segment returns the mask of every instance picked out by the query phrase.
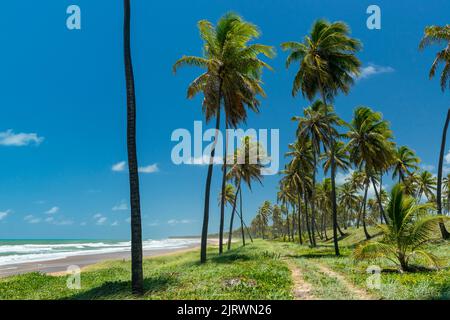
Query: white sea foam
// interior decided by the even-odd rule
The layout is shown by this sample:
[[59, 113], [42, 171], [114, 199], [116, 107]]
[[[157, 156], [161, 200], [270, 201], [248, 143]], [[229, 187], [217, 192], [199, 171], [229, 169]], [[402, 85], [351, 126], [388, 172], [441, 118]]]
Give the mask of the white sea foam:
[[[130, 251], [131, 242], [91, 242], [67, 243], [63, 243], [39, 244], [40, 243], [24, 244], [0, 244], [0, 266], [7, 266], [7, 265], [56, 260], [74, 256], [102, 254], [109, 253], [126, 252]], [[165, 239], [163, 240], [147, 240], [143, 241], [143, 250], [148, 251], [155, 250], [153, 251], [168, 249], [179, 249], [188, 247], [192, 245], [201, 243], [198, 239]]]

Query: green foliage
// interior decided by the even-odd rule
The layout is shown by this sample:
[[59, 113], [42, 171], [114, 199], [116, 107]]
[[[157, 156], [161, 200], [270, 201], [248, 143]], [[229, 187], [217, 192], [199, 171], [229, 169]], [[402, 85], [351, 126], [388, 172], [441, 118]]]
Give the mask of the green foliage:
[[384, 237], [379, 241], [368, 242], [359, 246], [355, 249], [354, 256], [357, 260], [372, 259], [384, 257], [399, 265], [400, 269], [404, 271], [410, 270], [410, 264], [413, 259], [421, 257], [430, 265], [439, 266], [439, 260], [434, 254], [429, 252], [424, 249], [424, 245], [432, 239], [433, 234], [437, 229], [439, 221], [442, 221], [443, 217], [428, 215], [428, 211], [432, 208], [429, 204], [418, 204], [413, 198], [406, 195], [402, 189], [401, 185], [397, 185], [392, 189], [390, 200], [387, 209], [389, 220], [388, 225], [380, 225], [379, 227]]

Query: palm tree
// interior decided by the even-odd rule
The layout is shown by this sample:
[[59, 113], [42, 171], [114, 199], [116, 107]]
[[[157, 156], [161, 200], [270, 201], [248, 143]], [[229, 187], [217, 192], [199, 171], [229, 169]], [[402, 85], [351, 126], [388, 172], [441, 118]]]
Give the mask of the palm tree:
[[392, 190], [389, 204], [387, 210], [389, 221], [387, 225], [378, 225], [384, 236], [382, 240], [378, 242], [368, 242], [356, 248], [354, 254], [355, 258], [359, 260], [366, 259], [372, 259], [384, 257], [398, 265], [401, 271], [409, 271], [411, 260], [418, 256], [423, 257], [430, 265], [439, 266], [439, 261], [437, 257], [421, 248], [425, 245], [432, 239], [433, 233], [437, 229], [438, 223], [444, 217], [440, 216], [431, 216], [426, 213], [433, 208], [431, 204], [417, 204], [415, 199], [405, 194], [402, 189], [401, 185], [397, 184]]
[[[256, 96], [260, 95], [264, 97], [265, 93], [261, 86], [261, 74], [264, 67], [271, 68], [257, 57], [261, 54], [273, 58], [274, 52], [272, 47], [259, 44], [247, 44], [260, 35], [258, 28], [254, 25], [245, 21], [239, 16], [233, 13], [228, 13], [220, 19], [216, 26], [204, 19], [198, 23], [201, 38], [204, 42], [203, 49], [204, 57], [184, 56], [175, 63], [173, 67], [174, 73], [180, 67], [186, 65], [200, 67], [207, 70], [193, 81], [188, 88], [188, 98], [192, 98], [202, 91], [204, 96], [203, 109], [207, 121], [216, 116], [216, 138], [212, 148], [206, 183], [203, 225], [202, 230], [201, 253], [201, 263], [206, 262], [206, 252], [209, 216], [209, 203], [211, 182], [213, 170], [213, 159], [215, 155], [217, 136], [220, 126], [221, 105], [223, 104], [226, 127], [235, 127], [247, 118], [247, 108], [258, 113], [260, 103]], [[224, 207], [224, 200], [222, 197], [221, 204], [219, 247], [219, 254], [223, 249]], [[227, 147], [225, 150], [222, 183], [222, 195], [226, 184]]]
[[293, 121], [298, 121], [297, 137], [302, 141], [310, 141], [312, 152], [312, 165], [311, 208], [311, 236], [312, 246], [316, 245], [314, 229], [316, 224], [315, 199], [315, 192], [316, 176], [318, 161], [323, 145], [329, 144], [329, 135], [331, 131], [336, 135], [335, 126], [338, 122], [337, 116], [332, 112], [326, 112], [325, 109], [327, 109], [324, 103], [320, 101], [316, 101], [312, 105], [305, 109], [303, 117], [293, 117]]
[[[361, 63], [355, 55], [361, 49], [361, 44], [359, 40], [354, 39], [349, 36], [350, 30], [348, 26], [342, 22], [335, 22], [331, 23], [324, 20], [317, 20], [313, 25], [310, 35], [306, 36], [303, 42], [287, 42], [282, 44], [282, 49], [291, 51], [286, 62], [287, 68], [293, 62], [300, 61], [300, 68], [295, 77], [292, 92], [294, 96], [301, 90], [303, 95], [312, 101], [316, 95], [320, 95], [325, 105], [333, 101], [335, 97], [340, 91], [347, 95], [354, 81], [354, 77], [359, 75]], [[336, 255], [339, 255], [339, 249], [337, 235], [337, 214], [336, 191], [335, 176], [336, 172], [334, 162], [331, 167], [332, 201], [334, 246]], [[330, 144], [332, 154], [334, 146], [332, 134], [330, 131]], [[325, 113], [329, 110], [325, 107]]]
[[339, 201], [344, 209], [344, 229], [348, 228], [349, 214], [352, 218], [355, 214], [355, 210], [359, 204], [358, 189], [356, 186], [349, 181], [346, 181], [340, 188], [340, 193]]
[[433, 202], [435, 201], [435, 197], [434, 193], [436, 190], [436, 178], [429, 172], [425, 170], [424, 170], [418, 174], [415, 181], [416, 183], [417, 193], [416, 195], [417, 201], [421, 202], [420, 201], [423, 195], [424, 196], [425, 196], [429, 202]]
[[[444, 49], [440, 50], [436, 55], [436, 57], [431, 67], [429, 75], [430, 79], [434, 77], [438, 68], [441, 64], [444, 65], [440, 80], [440, 85], [443, 93], [448, 85], [450, 88], [450, 25], [441, 26], [430, 26], [425, 28], [424, 36], [421, 41], [419, 47], [421, 50], [428, 46], [436, 44], [443, 45]], [[450, 108], [449, 108], [446, 119], [442, 136], [439, 160], [437, 186], [437, 212], [440, 216], [442, 213], [442, 184], [443, 166], [447, 133], [450, 120]], [[446, 229], [445, 225], [442, 221], [439, 225], [443, 239], [450, 239], [450, 234]]]
[[396, 151], [394, 157], [393, 165], [392, 166], [393, 172], [392, 179], [396, 178], [398, 175], [398, 182], [405, 182], [405, 177], [411, 175], [411, 173], [419, 169], [418, 163], [420, 163], [420, 159], [416, 156], [415, 152], [406, 146], [400, 146]]
[[[247, 136], [242, 139], [240, 148], [235, 151], [234, 155], [233, 162], [228, 164], [230, 168], [227, 175], [227, 179], [233, 180], [237, 190], [236, 195], [239, 193], [240, 197], [240, 204], [241, 208], [240, 212], [241, 224], [241, 228], [243, 225], [242, 198], [242, 190], [241, 183], [244, 182], [248, 187], [251, 192], [251, 186], [253, 181], [256, 181], [262, 184], [262, 171], [263, 167], [262, 162], [265, 152], [260, 144], [256, 142], [253, 142], [251, 137]], [[236, 210], [236, 204], [235, 204], [231, 215], [228, 239], [228, 250], [231, 250], [231, 243], [234, 219], [234, 217]], [[245, 243], [244, 238], [243, 241]]]
[[264, 239], [265, 231], [268, 225], [269, 220], [272, 213], [272, 206], [270, 202], [271, 201], [264, 201], [263, 205], [258, 209], [258, 212], [256, 218], [261, 233], [262, 239]]
[[142, 231], [140, 205], [139, 178], [136, 144], [136, 104], [133, 69], [131, 53], [130, 36], [130, 23], [131, 15], [130, 0], [124, 0], [124, 57], [126, 80], [127, 102], [127, 140], [128, 158], [129, 176], [130, 196], [131, 218], [131, 253], [132, 275], [132, 292], [139, 295], [143, 294], [144, 290], [143, 283], [143, 274], [142, 261], [143, 257], [142, 248]]
[[393, 137], [388, 124], [383, 118], [381, 114], [373, 111], [367, 107], [358, 107], [355, 111], [347, 133], [349, 140], [347, 146], [350, 152], [350, 159], [359, 170], [364, 170], [365, 174], [365, 185], [363, 209], [363, 224], [365, 231], [365, 235], [369, 240], [370, 236], [365, 227], [365, 210], [367, 198], [367, 193], [370, 181], [372, 182], [380, 207], [381, 213], [384, 214], [380, 196], [377, 190], [377, 176], [375, 173], [380, 171], [380, 168], [385, 168], [392, 160], [392, 143], [388, 140]]
[[446, 174], [448, 175], [443, 179], [443, 185], [444, 195], [446, 206], [446, 212], [448, 216], [450, 212], [450, 174]]

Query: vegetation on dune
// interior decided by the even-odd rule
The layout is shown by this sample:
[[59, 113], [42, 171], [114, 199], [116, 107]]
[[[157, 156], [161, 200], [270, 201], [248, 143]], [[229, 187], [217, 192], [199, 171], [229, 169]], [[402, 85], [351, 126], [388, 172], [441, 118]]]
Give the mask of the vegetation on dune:
[[411, 271], [411, 263], [414, 259], [423, 258], [426, 263], [436, 267], [440, 266], [439, 258], [434, 254], [429, 252], [424, 249], [425, 245], [433, 239], [433, 234], [436, 230], [439, 222], [444, 217], [430, 215], [429, 212], [432, 207], [430, 204], [417, 204], [415, 199], [405, 194], [400, 183], [392, 189], [389, 203], [387, 208], [387, 212], [389, 219], [387, 225], [379, 225], [383, 238], [379, 241], [368, 242], [357, 247], [354, 254], [357, 260], [372, 259], [380, 257], [384, 257], [399, 265], [401, 271]]

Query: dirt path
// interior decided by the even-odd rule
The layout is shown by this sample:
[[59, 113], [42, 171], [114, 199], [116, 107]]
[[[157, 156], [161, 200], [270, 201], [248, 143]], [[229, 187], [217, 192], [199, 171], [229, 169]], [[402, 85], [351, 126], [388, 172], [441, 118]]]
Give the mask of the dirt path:
[[317, 263], [317, 266], [321, 272], [330, 277], [336, 278], [338, 280], [352, 293], [353, 293], [358, 300], [373, 300], [376, 299], [369, 294], [369, 293], [362, 289], [357, 287], [351, 283], [342, 275], [321, 264]]
[[312, 294], [312, 288], [310, 284], [304, 281], [301, 271], [296, 264], [292, 261], [288, 260], [286, 261], [288, 266], [291, 271], [292, 277], [294, 284], [293, 292], [294, 298], [294, 300], [315, 300], [315, 298]]

